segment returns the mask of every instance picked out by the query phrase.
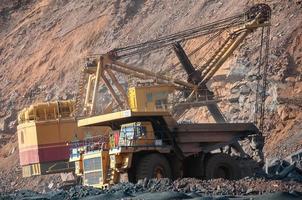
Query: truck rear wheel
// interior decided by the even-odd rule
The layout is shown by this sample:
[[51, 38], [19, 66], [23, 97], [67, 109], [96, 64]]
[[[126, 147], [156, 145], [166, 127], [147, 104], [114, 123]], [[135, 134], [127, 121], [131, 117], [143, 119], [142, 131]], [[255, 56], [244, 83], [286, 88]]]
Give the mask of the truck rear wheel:
[[171, 168], [169, 163], [167, 159], [162, 155], [158, 154], [149, 154], [140, 159], [136, 170], [136, 179], [137, 181], [141, 179], [148, 178], [146, 179], [157, 178], [172, 178]]
[[205, 170], [205, 175], [206, 179], [214, 179], [218, 178], [231, 179], [239, 179], [241, 175], [240, 168], [237, 161], [235, 159], [228, 155], [223, 153], [217, 153], [219, 154], [214, 154], [207, 160]]

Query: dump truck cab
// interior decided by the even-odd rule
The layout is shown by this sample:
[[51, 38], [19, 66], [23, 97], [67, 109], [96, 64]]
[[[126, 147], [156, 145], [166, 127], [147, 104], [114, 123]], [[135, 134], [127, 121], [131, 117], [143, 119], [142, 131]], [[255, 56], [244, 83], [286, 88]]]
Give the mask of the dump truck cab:
[[123, 124], [119, 133], [118, 145], [119, 147], [138, 146], [149, 146], [154, 144], [155, 138], [153, 128], [151, 123], [149, 122], [135, 122], [127, 124]]
[[[75, 145], [71, 150], [70, 161], [75, 163], [75, 172], [77, 176], [82, 177], [83, 186], [84, 185], [102, 188], [106, 187], [110, 184], [113, 184], [121, 181], [121, 179], [129, 181], [127, 171], [131, 167], [133, 155], [137, 152], [141, 152], [151, 150], [161, 152], [162, 141], [159, 137], [155, 137], [152, 123], [148, 121], [143, 121], [141, 122], [134, 122], [123, 124], [121, 125], [119, 130], [114, 130], [109, 133], [110, 137], [109, 144], [108, 144], [102, 146], [94, 147], [95, 143], [87, 143], [80, 146]], [[165, 152], [170, 151], [166, 149]]]
[[[150, 152], [167, 153], [171, 153], [171, 146], [163, 144], [163, 139], [162, 135], [155, 134], [153, 126], [150, 121], [142, 121], [140, 122], [134, 122], [122, 124], [119, 131], [113, 131], [111, 136], [112, 144], [109, 151], [110, 161], [109, 169], [110, 167], [111, 173], [108, 180], [110, 184], [114, 184], [119, 182], [128, 181], [137, 181], [134, 171], [130, 172], [135, 166], [136, 160], [141, 156], [145, 154], [149, 154]], [[166, 176], [162, 173], [156, 177], [164, 177]]]

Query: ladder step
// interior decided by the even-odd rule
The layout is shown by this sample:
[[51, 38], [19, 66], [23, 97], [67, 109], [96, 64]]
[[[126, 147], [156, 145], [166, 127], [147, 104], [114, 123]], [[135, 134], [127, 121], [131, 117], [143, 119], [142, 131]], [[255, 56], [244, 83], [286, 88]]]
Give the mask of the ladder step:
[[79, 81], [78, 88], [78, 92], [75, 99], [76, 99], [75, 112], [75, 116], [78, 116], [80, 111], [80, 108], [83, 98], [82, 99], [83, 95], [84, 85], [86, 81], [85, 79], [85, 75], [84, 71], [81, 71], [80, 79]]

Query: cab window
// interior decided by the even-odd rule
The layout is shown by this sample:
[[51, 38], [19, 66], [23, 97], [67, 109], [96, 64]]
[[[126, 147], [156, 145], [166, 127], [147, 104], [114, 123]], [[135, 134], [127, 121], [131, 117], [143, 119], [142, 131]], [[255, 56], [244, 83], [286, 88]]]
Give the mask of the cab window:
[[167, 109], [167, 99], [159, 99], [155, 101], [156, 110], [157, 109]]
[[134, 130], [133, 126], [126, 126], [128, 127], [124, 127], [122, 128], [120, 137], [123, 139], [133, 139], [134, 135]]
[[147, 131], [145, 126], [136, 126], [136, 137], [140, 137], [145, 136], [147, 135]]

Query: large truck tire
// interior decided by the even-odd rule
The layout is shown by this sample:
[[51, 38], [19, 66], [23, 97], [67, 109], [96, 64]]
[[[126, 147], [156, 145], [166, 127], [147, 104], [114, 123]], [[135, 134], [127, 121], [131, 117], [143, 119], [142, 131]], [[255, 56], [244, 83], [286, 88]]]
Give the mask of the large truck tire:
[[154, 153], [155, 154], [149, 154], [140, 159], [136, 169], [136, 179], [137, 181], [141, 179], [148, 178], [146, 179], [157, 178], [172, 178], [172, 174], [170, 165], [167, 159], [162, 155]]
[[239, 163], [233, 158], [230, 155], [222, 153], [217, 153], [219, 154], [212, 154], [208, 160], [207, 161], [205, 167], [205, 178], [208, 179], [212, 179], [221, 178], [234, 180], [235, 179], [239, 179], [241, 176], [241, 170], [239, 166]]

